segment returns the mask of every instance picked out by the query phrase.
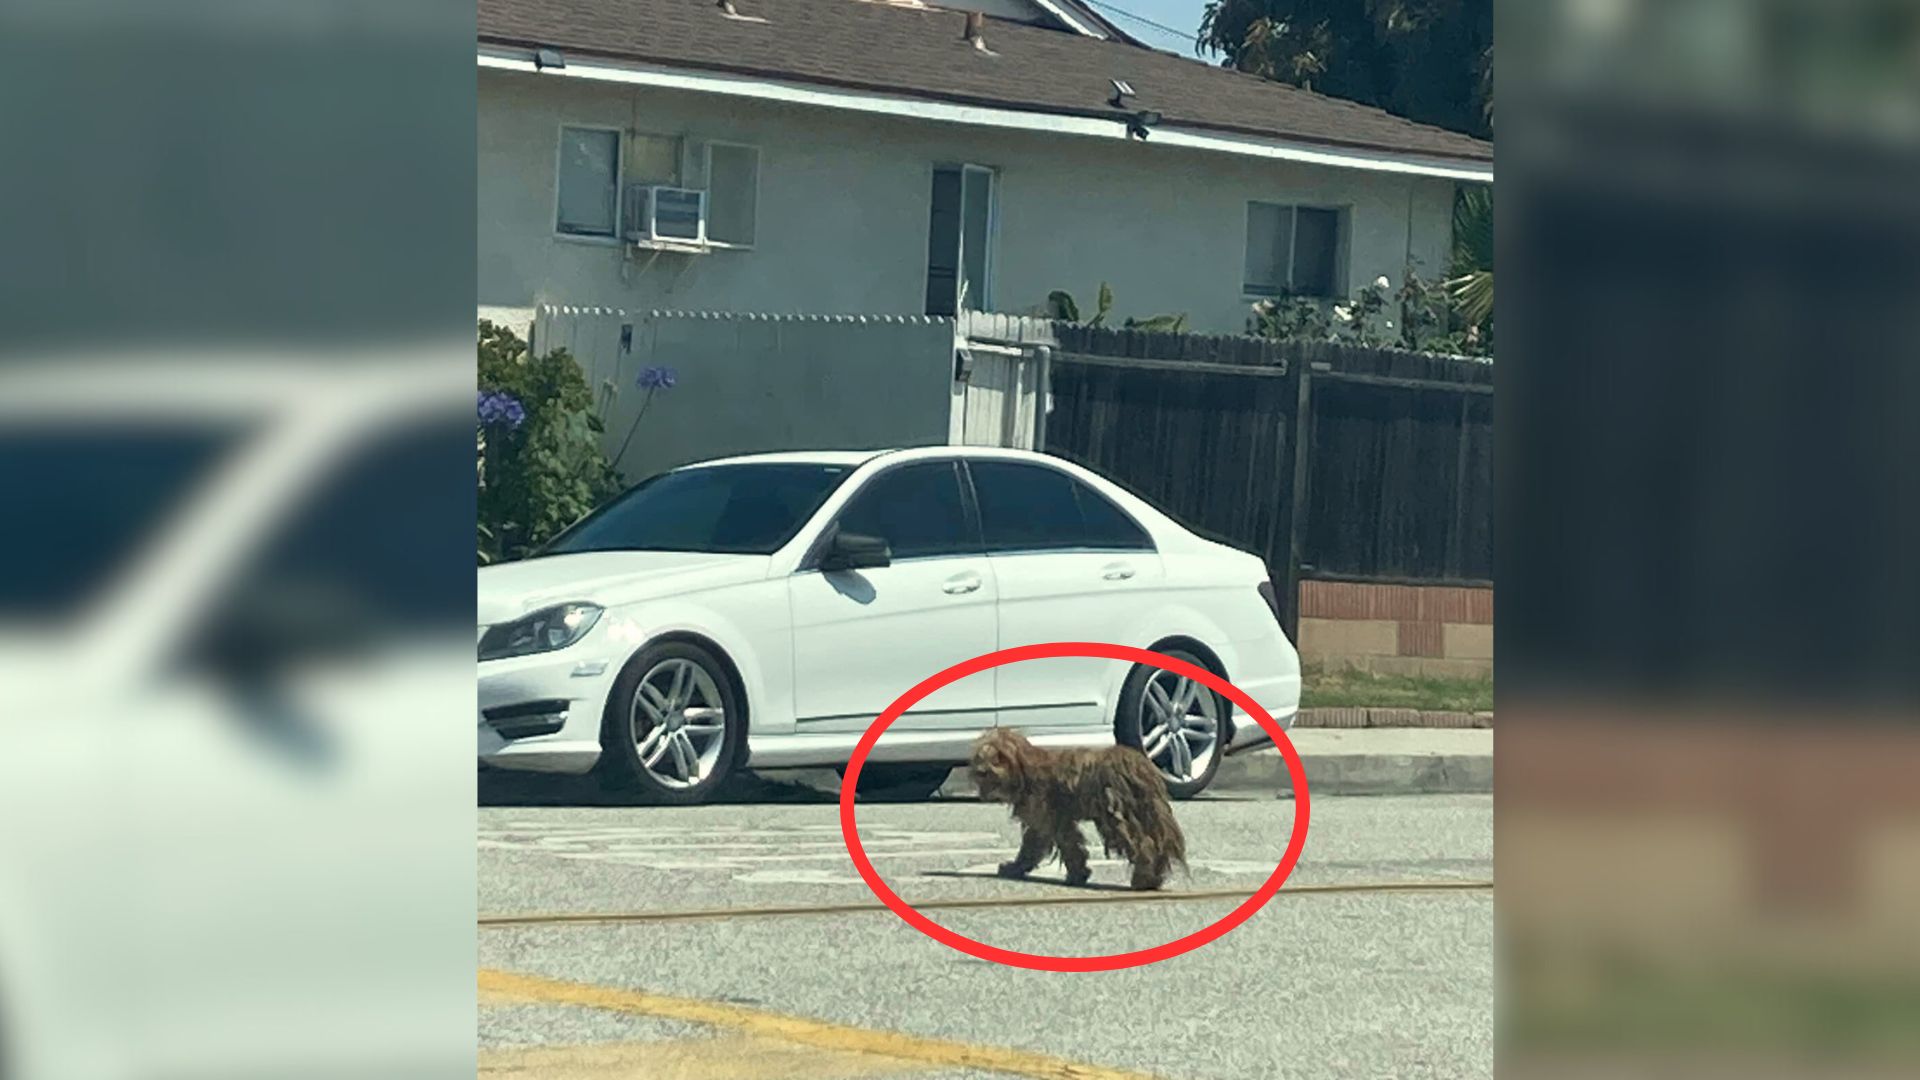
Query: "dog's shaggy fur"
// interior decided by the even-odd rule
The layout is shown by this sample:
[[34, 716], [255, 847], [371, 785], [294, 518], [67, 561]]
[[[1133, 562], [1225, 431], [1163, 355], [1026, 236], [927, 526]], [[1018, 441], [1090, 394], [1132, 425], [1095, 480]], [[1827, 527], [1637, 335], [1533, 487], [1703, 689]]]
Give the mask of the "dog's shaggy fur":
[[1008, 803], [1024, 831], [1017, 857], [998, 868], [1002, 876], [1024, 877], [1057, 848], [1065, 865], [1069, 884], [1080, 885], [1089, 879], [1088, 851], [1078, 822], [1092, 820], [1108, 854], [1124, 858], [1132, 865], [1132, 888], [1143, 890], [1159, 889], [1174, 864], [1185, 866], [1185, 838], [1172, 812], [1164, 781], [1152, 763], [1137, 749], [1118, 746], [1096, 750], [1039, 748], [1015, 730], [997, 727], [982, 734], [975, 742], [971, 759], [972, 774], [981, 797]]

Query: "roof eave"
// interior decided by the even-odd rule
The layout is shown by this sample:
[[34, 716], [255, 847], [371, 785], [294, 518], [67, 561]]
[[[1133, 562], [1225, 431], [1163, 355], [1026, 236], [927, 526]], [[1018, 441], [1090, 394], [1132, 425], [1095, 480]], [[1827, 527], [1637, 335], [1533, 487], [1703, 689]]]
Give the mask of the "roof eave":
[[1081, 0], [1034, 0], [1035, 4], [1065, 24], [1070, 30], [1087, 36], [1119, 41], [1138, 46], [1145, 47], [1143, 43], [1129, 34]]
[[[536, 67], [531, 56], [538, 43], [481, 38], [478, 59], [481, 67], [726, 95], [909, 118], [1066, 135], [1127, 139], [1125, 115], [1116, 111], [1080, 110], [923, 94], [900, 88], [824, 80], [778, 78], [754, 71], [665, 60], [649, 61], [599, 55], [569, 46], [567, 67], [544, 72]], [[1365, 171], [1421, 175], [1492, 184], [1493, 163], [1483, 158], [1417, 153], [1389, 147], [1279, 136], [1222, 125], [1172, 121], [1153, 129], [1151, 139], [1162, 144]]]

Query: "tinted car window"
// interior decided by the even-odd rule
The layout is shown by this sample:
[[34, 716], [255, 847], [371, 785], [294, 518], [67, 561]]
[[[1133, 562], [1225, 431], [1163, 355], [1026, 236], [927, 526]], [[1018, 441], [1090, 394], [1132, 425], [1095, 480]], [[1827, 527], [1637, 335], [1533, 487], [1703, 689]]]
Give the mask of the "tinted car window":
[[244, 578], [246, 589], [291, 603], [328, 604], [338, 613], [365, 621], [368, 634], [471, 627], [473, 600], [471, 536], [462, 523], [474, 516], [476, 495], [472, 483], [472, 418], [463, 412], [378, 434], [341, 459], [274, 529]]
[[192, 498], [247, 432], [241, 425], [158, 421], [157, 422], [30, 423], [0, 430], [0, 515], [8, 521], [0, 535], [0, 618], [60, 616], [85, 602], [151, 540], [186, 499]]
[[956, 468], [952, 461], [903, 466], [880, 474], [857, 493], [838, 517], [839, 528], [848, 532], [882, 537], [889, 543], [893, 559], [939, 556], [980, 551], [980, 545], [969, 529]]
[[1107, 498], [1083, 483], [1074, 481], [1074, 489], [1084, 525], [1084, 535], [1089, 547], [1128, 550], [1151, 550], [1153, 546], [1151, 539], [1135, 521]]
[[619, 550], [672, 551], [742, 554], [771, 554], [787, 543], [852, 470], [852, 466], [796, 463], [703, 466], [658, 475], [625, 493], [552, 540], [540, 554]]
[[988, 549], [1001, 552], [1087, 548], [1100, 549], [1151, 549], [1150, 539], [1125, 514], [1103, 497], [1058, 469], [1013, 462], [979, 461], [969, 463]]

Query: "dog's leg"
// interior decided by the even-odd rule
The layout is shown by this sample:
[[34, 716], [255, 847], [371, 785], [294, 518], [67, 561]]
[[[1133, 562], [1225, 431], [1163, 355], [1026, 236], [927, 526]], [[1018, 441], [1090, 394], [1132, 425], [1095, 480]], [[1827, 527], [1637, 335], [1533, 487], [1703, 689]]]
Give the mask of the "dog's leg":
[[1054, 845], [1048, 837], [1030, 827], [1025, 827], [1020, 848], [1015, 858], [1000, 865], [998, 871], [1000, 876], [1013, 878], [1024, 877], [1044, 860]]
[[1055, 842], [1066, 868], [1066, 884], [1078, 886], [1085, 883], [1090, 878], [1089, 857], [1084, 838], [1077, 823], [1069, 822], [1064, 825]]
[[1169, 868], [1164, 857], [1134, 863], [1132, 872], [1131, 887], [1136, 890], [1150, 891], [1159, 889], [1164, 882]]

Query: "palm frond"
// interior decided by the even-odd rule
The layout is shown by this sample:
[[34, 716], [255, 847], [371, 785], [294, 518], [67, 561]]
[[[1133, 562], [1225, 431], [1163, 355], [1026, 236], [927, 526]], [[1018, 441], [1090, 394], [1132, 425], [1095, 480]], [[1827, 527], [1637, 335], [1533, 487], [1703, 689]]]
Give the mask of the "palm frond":
[[1494, 216], [1491, 186], [1475, 184], [1459, 186], [1454, 203], [1452, 269], [1456, 276], [1482, 270], [1491, 270], [1494, 265]]
[[1457, 190], [1453, 216], [1452, 277], [1445, 282], [1446, 289], [1463, 318], [1471, 325], [1482, 326], [1494, 315], [1494, 217], [1491, 187], [1484, 185], [1464, 185]]
[[1450, 279], [1444, 284], [1462, 318], [1471, 325], [1482, 326], [1492, 317], [1494, 309], [1494, 274], [1492, 269], [1470, 271]]

